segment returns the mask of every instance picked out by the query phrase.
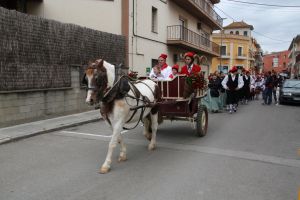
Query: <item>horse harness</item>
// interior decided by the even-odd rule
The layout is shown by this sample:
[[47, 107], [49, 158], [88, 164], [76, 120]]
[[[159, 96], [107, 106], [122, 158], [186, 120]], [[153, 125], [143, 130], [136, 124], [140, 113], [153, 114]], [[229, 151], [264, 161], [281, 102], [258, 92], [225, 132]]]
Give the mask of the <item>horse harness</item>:
[[[108, 90], [104, 95], [102, 101], [106, 103], [112, 102], [113, 100], [118, 99], [124, 98], [128, 106], [129, 105], [130, 106], [130, 110], [133, 111], [133, 112], [130, 117], [125, 123], [129, 123], [137, 113], [138, 109], [142, 109], [140, 114], [139, 119], [134, 127], [129, 128], [125, 127], [122, 128], [125, 130], [130, 130], [135, 128], [139, 123], [142, 120], [144, 112], [147, 107], [154, 107], [155, 103], [150, 101], [148, 97], [141, 94], [141, 92], [136, 88], [135, 84], [139, 83], [143, 84], [149, 88], [149, 89], [152, 93], [154, 96], [154, 91], [146, 84], [143, 82], [139, 80], [138, 81], [134, 81], [129, 77], [125, 75], [123, 75], [116, 81], [112, 87], [108, 89]], [[136, 106], [132, 107], [128, 102], [126, 98], [126, 97], [137, 100], [136, 101]], [[105, 116], [105, 118], [111, 126], [111, 123], [108, 117], [108, 113], [103, 113]], [[144, 105], [138, 105], [140, 101], [144, 103]], [[131, 92], [132, 90], [133, 95], [128, 94], [130, 90]], [[117, 90], [117, 95], [112, 93], [116, 93]], [[126, 84], [128, 84], [128, 87], [126, 87]]]

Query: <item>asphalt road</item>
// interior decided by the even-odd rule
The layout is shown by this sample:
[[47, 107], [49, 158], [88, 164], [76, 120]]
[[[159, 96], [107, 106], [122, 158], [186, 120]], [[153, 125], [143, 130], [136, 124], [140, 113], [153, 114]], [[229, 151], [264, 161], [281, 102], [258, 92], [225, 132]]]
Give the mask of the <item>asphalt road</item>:
[[128, 162], [117, 163], [119, 148], [115, 149], [111, 172], [104, 175], [97, 173], [106, 155], [109, 138], [111, 132], [104, 122], [91, 123], [6, 144], [0, 145], [0, 200], [103, 200], [131, 200], [135, 199], [148, 200], [214, 200], [218, 199], [227, 200], [297, 200], [300, 186], [300, 106], [263, 106], [256, 100], [248, 105], [240, 106], [239, 112], [231, 115], [226, 113], [210, 114], [208, 133], [203, 139], [195, 136], [191, 124], [187, 122], [166, 121], [159, 127], [157, 149], [151, 153], [147, 149], [147, 141], [142, 134], [142, 126], [123, 134], [128, 148]]

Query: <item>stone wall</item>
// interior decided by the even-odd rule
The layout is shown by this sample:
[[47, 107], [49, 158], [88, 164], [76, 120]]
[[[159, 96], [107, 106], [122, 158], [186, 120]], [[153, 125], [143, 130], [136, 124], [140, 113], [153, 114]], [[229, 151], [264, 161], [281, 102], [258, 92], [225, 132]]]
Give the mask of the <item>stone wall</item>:
[[84, 105], [85, 91], [80, 85], [80, 77], [82, 76], [83, 66], [87, 64], [89, 60], [94, 60], [98, 58], [103, 58], [107, 61], [113, 64], [125, 63], [125, 38], [122, 36], [98, 31], [71, 24], [64, 24], [59, 22], [25, 14], [5, 9], [0, 6], [0, 117], [0, 126], [47, 117], [76, 112], [91, 109]]

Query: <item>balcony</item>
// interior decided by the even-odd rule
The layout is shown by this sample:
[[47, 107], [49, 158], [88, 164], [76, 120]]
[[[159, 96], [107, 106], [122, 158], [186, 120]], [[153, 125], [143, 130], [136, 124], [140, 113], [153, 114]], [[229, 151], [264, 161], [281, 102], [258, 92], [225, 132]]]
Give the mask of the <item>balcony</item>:
[[220, 46], [219, 45], [200, 35], [184, 27], [179, 25], [174, 25], [176, 26], [168, 26], [167, 29], [167, 44], [169, 45], [178, 46], [186, 49], [190, 49], [194, 51], [201, 51], [205, 53], [209, 54], [213, 56], [220, 56], [219, 52], [220, 48]]
[[230, 54], [228, 53], [224, 53], [219, 56], [223, 59], [230, 59]]
[[236, 59], [241, 59], [242, 60], [247, 59], [247, 55], [245, 54], [238, 54], [236, 57]]
[[215, 11], [212, 4], [209, 3], [205, 0], [171, 0], [175, 3], [180, 7], [184, 9], [189, 13], [202, 21], [207, 25], [211, 27], [214, 30], [221, 30], [223, 25], [223, 20]]

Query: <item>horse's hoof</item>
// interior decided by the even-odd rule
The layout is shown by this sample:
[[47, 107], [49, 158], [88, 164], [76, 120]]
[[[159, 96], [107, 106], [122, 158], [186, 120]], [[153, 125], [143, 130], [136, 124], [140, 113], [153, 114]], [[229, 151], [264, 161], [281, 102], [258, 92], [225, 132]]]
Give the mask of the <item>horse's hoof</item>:
[[119, 162], [126, 161], [127, 159], [126, 155], [122, 155], [124, 156], [119, 156], [118, 161]]
[[101, 167], [99, 171], [100, 174], [105, 174], [109, 172], [110, 170], [110, 168], [108, 167]]
[[149, 143], [148, 150], [151, 151], [155, 150], [156, 146], [155, 144], [152, 145], [150, 144]]

